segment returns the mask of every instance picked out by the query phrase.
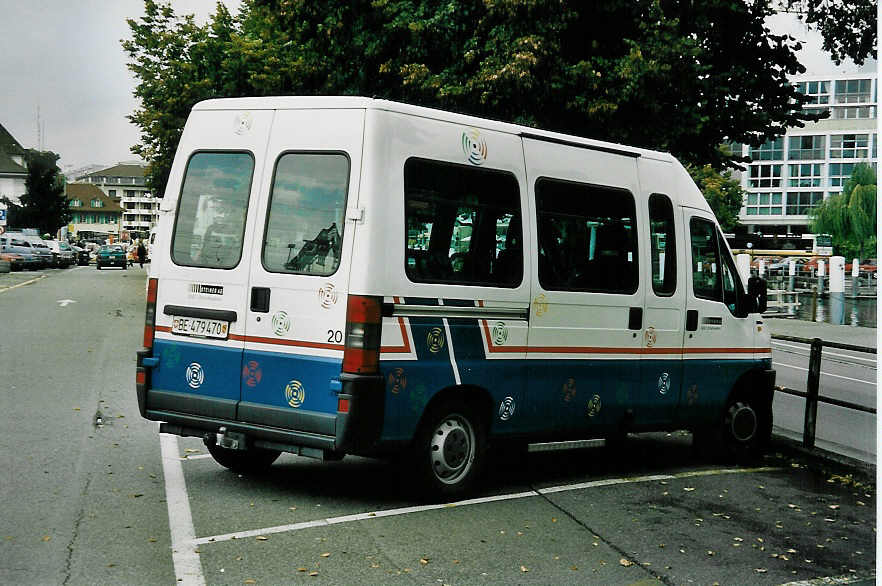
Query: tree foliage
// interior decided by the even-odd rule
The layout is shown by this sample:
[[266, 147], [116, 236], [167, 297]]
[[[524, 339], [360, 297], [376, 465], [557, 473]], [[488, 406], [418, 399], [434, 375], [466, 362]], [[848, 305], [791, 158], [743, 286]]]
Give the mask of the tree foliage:
[[732, 178], [731, 171], [727, 170], [721, 172], [715, 169], [711, 165], [697, 166], [688, 165], [687, 169], [712, 209], [722, 228], [726, 232], [732, 232], [739, 223], [738, 215], [744, 201], [745, 193], [740, 184], [739, 180]]
[[856, 252], [859, 258], [863, 258], [864, 251], [874, 250], [877, 227], [876, 206], [877, 189], [876, 184], [877, 179], [873, 168], [864, 162], [856, 165], [852, 174], [840, 194], [832, 195], [813, 210], [811, 227], [814, 232], [832, 234], [833, 244], [839, 254], [849, 255]]
[[250, 95], [363, 95], [380, 97], [502, 120], [573, 134], [672, 152], [687, 163], [720, 167], [733, 161], [715, 147], [728, 140], [757, 145], [817, 116], [801, 110], [802, 98], [787, 77], [804, 71], [794, 54], [801, 46], [793, 38], [771, 34], [763, 20], [773, 12], [770, 0], [737, 3], [730, 0], [613, 0], [587, 3], [564, 0], [453, 0], [443, 3], [424, 0], [394, 0], [305, 2], [301, 0], [244, 0], [239, 14], [233, 18], [222, 4], [204, 27], [174, 13], [169, 3], [145, 0], [145, 17], [129, 20], [133, 38], [123, 43], [138, 83], [139, 108], [129, 117], [141, 129], [141, 143], [132, 149], [148, 161], [150, 187], [162, 192], [187, 113], [194, 103], [205, 98]]
[[8, 209], [7, 221], [11, 229], [36, 228], [42, 233], [55, 234], [57, 230], [69, 222], [71, 215], [66, 197], [64, 195], [64, 182], [56, 163], [60, 157], [56, 152], [29, 150], [24, 154], [28, 171], [25, 183], [26, 192], [20, 197], [20, 206], [7, 198], [2, 198]]

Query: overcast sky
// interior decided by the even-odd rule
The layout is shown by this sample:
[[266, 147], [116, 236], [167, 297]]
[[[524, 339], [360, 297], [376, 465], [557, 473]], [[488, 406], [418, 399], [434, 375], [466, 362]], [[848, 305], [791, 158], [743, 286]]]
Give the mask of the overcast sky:
[[[128, 149], [138, 141], [138, 130], [124, 118], [137, 106], [132, 94], [135, 82], [126, 65], [126, 58], [119, 40], [130, 35], [125, 19], [143, 15], [143, 0], [0, 0], [0, 40], [0, 122], [26, 148], [38, 148], [37, 117], [38, 105], [43, 129], [43, 148], [60, 153], [60, 165], [66, 170], [92, 164], [111, 164], [136, 158]], [[775, 30], [787, 29], [800, 38], [805, 38], [814, 49], [804, 51], [803, 65], [822, 73], [844, 70], [854, 71], [854, 66], [835, 67], [819, 50], [819, 37], [785, 15], [783, 19], [775, 19]], [[173, 0], [176, 13], [194, 13], [202, 23], [215, 8], [215, 0]], [[241, 0], [222, 0], [232, 12], [237, 10]], [[863, 69], [875, 70], [874, 62]]]

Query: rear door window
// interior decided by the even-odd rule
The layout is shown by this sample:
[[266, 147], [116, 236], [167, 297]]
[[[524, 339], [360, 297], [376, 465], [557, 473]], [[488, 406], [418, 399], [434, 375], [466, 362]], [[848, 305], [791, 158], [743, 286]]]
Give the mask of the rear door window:
[[198, 152], [190, 158], [183, 183], [175, 224], [172, 247], [172, 258], [176, 265], [224, 269], [232, 269], [240, 262], [254, 163], [253, 155], [245, 152]]
[[350, 163], [348, 157], [341, 153], [286, 153], [278, 159], [270, 200], [262, 259], [264, 268], [270, 272], [325, 276], [335, 273], [340, 263]]

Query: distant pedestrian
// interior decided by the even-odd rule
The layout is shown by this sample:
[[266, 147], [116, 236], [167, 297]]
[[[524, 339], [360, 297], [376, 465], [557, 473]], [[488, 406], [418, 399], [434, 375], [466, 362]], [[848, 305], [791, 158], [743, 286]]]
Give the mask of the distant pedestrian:
[[146, 260], [147, 252], [142, 240], [139, 240], [137, 248], [137, 255], [140, 266], [140, 268], [143, 268], [145, 260]]

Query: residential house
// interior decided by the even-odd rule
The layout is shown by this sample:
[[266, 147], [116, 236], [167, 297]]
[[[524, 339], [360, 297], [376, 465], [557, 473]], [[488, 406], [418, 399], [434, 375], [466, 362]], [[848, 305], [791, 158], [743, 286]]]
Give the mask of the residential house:
[[98, 238], [105, 239], [111, 236], [119, 240], [123, 210], [118, 201], [110, 197], [95, 185], [84, 183], [68, 183], [65, 189], [65, 193], [72, 216], [70, 221], [69, 230], [76, 239]]
[[159, 212], [159, 199], [155, 198], [146, 186], [144, 174], [146, 165], [135, 163], [121, 163], [111, 167], [99, 169], [76, 177], [77, 182], [90, 184], [97, 187], [108, 196], [117, 200], [123, 209], [122, 228], [124, 239], [147, 238], [149, 232], [157, 223]]
[[25, 183], [27, 176], [27, 165], [25, 159], [25, 150], [19, 142], [0, 124], [0, 198], [7, 197], [14, 203], [20, 204], [20, 197], [26, 192]]

